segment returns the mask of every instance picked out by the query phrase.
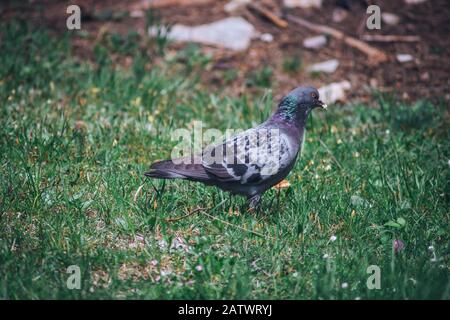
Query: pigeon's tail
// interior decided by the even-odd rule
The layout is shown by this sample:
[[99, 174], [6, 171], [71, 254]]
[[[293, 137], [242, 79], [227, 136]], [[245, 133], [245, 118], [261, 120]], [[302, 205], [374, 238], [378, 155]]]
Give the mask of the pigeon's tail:
[[150, 166], [149, 171], [145, 173], [145, 176], [153, 178], [164, 179], [186, 179], [196, 181], [206, 181], [210, 179], [206, 172], [202, 164], [186, 164], [182, 163], [176, 164], [171, 160], [165, 160], [163, 161], [155, 162]]

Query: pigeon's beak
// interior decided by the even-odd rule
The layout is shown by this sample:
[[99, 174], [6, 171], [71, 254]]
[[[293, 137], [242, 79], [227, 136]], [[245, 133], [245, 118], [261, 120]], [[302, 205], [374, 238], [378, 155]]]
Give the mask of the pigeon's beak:
[[323, 102], [319, 100], [317, 102], [318, 104], [316, 105], [324, 109], [327, 109], [328, 105]]

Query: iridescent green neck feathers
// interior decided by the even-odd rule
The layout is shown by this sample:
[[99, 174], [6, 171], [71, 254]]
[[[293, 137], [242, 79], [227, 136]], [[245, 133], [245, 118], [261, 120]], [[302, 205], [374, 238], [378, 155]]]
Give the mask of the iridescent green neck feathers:
[[287, 95], [287, 96], [283, 98], [279, 105], [277, 113], [279, 113], [279, 114], [287, 119], [291, 119], [295, 117], [298, 101], [296, 96], [292, 95]]

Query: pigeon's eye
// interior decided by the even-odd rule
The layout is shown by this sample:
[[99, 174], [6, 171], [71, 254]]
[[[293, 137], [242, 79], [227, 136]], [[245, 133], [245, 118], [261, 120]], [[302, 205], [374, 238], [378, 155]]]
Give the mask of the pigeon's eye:
[[313, 99], [317, 99], [318, 97], [316, 93], [314, 91], [312, 94], [311, 92], [311, 96]]

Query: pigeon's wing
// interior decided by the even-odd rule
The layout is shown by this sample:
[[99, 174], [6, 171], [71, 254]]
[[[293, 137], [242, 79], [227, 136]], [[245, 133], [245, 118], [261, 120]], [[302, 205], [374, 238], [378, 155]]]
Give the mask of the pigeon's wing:
[[218, 145], [210, 146], [204, 149], [202, 157], [202, 164], [206, 172], [221, 182], [240, 182], [241, 184], [254, 183], [259, 183], [275, 175], [290, 164], [295, 156], [292, 151], [285, 135], [281, 135], [279, 129], [254, 128], [237, 135]]

